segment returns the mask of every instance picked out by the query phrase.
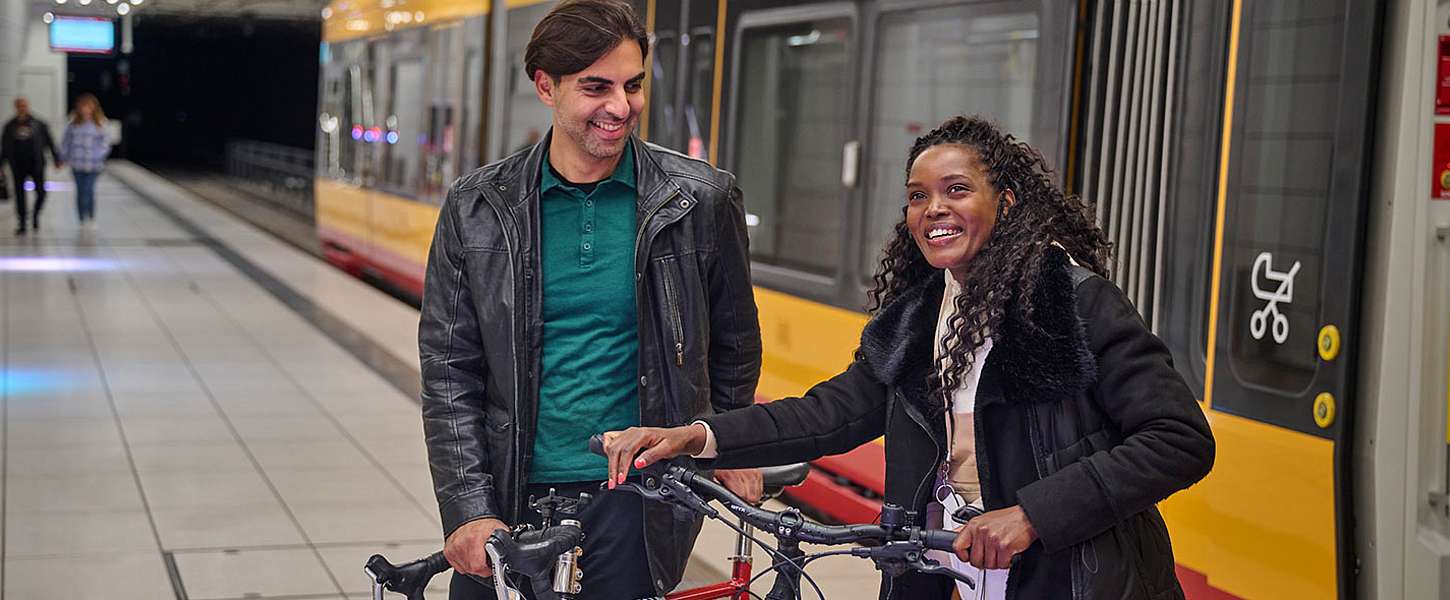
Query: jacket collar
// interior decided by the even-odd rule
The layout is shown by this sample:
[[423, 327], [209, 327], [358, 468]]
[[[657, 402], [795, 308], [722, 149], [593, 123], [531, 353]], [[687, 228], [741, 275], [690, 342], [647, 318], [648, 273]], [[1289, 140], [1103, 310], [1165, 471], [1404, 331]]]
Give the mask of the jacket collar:
[[[650, 214], [676, 193], [682, 193], [680, 186], [674, 182], [649, 150], [651, 145], [631, 135], [628, 152], [632, 152], [635, 174], [634, 186], [637, 192], [639, 213]], [[541, 194], [542, 178], [541, 169], [547, 156], [553, 133], [552, 128], [528, 152], [518, 170], [511, 173], [501, 173], [503, 178], [517, 182], [520, 187], [519, 193], [513, 196], [511, 204], [516, 205]]]
[[[636, 162], [634, 152], [628, 151], [623, 153], [613, 172], [606, 178], [597, 182], [598, 187], [611, 186], [623, 186], [631, 192], [636, 192], [636, 170], [634, 166]], [[540, 177], [540, 195], [547, 194], [551, 189], [565, 187], [571, 182], [567, 182], [557, 175], [553, 168], [547, 164], [548, 155], [546, 150], [545, 156], [541, 160], [539, 173]]]
[[[983, 380], [1000, 375], [1003, 400], [1015, 401], [1053, 402], [1072, 398], [1096, 378], [1096, 362], [1088, 346], [1085, 328], [1077, 313], [1076, 294], [1065, 253], [1049, 247], [1033, 302], [1038, 329], [1029, 327], [1018, 318], [1019, 311], [1010, 311], [1003, 329], [993, 335], [993, 347], [984, 366]], [[930, 403], [924, 396], [933, 368], [932, 348], [944, 284], [941, 276], [930, 276], [903, 291], [871, 319], [863, 330], [859, 352], [879, 381], [901, 388], [912, 402]], [[978, 397], [978, 405], [990, 404], [996, 398]]]

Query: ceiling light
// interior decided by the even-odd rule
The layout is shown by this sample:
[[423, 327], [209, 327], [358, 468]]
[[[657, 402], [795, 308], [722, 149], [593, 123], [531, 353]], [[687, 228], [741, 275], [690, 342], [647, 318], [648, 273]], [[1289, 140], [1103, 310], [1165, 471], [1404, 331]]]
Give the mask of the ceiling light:
[[126, 15], [132, 10], [129, 4], [122, 3], [117, 6], [117, 13], [122, 16]]
[[42, 21], [47, 24], [53, 23], [54, 19], [54, 14], [51, 12], [45, 12], [42, 17]]

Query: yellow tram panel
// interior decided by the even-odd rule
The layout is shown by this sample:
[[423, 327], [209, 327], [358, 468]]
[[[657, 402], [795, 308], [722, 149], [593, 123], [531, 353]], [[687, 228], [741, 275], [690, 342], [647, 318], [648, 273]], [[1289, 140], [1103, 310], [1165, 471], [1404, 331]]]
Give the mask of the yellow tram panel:
[[771, 399], [801, 395], [812, 386], [841, 372], [851, 363], [854, 352], [859, 344], [860, 333], [867, 321], [865, 314], [815, 302], [757, 286], [754, 290], [758, 308], [763, 347], [762, 373], [756, 392]]
[[1217, 454], [1213, 471], [1202, 481], [1159, 504], [1170, 527], [1176, 563], [1208, 577], [1210, 586], [1243, 598], [1332, 598], [1336, 596], [1335, 513], [1334, 498], [1333, 442], [1325, 439], [1209, 409], [1207, 415], [1216, 440]]
[[385, 34], [394, 30], [430, 25], [485, 14], [490, 11], [491, 0], [334, 0], [323, 11], [323, 41], [331, 43]]

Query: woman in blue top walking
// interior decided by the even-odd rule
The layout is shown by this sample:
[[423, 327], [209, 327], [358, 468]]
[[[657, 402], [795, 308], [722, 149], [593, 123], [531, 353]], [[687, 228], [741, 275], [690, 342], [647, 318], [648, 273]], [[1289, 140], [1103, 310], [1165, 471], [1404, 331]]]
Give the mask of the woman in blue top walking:
[[106, 118], [96, 97], [87, 93], [79, 96], [62, 141], [63, 160], [70, 164], [75, 179], [78, 216], [83, 227], [94, 227], [94, 195], [95, 185], [110, 151], [111, 143], [104, 126]]

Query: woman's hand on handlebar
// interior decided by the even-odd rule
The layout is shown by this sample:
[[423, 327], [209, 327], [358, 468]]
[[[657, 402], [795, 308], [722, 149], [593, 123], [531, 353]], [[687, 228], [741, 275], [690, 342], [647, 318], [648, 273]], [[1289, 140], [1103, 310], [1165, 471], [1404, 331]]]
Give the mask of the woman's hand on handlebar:
[[958, 557], [978, 568], [985, 569], [1002, 569], [1011, 567], [1013, 557], [1025, 551], [1037, 537], [1035, 530], [1020, 505], [988, 512], [970, 519], [959, 531], [953, 546]]
[[703, 450], [706, 439], [706, 431], [703, 425], [693, 424], [686, 426], [669, 428], [635, 427], [620, 431], [607, 432], [603, 434], [605, 455], [608, 460], [609, 485], [610, 489], [625, 481], [630, 468], [644, 468], [658, 461], [682, 455], [697, 454]]

